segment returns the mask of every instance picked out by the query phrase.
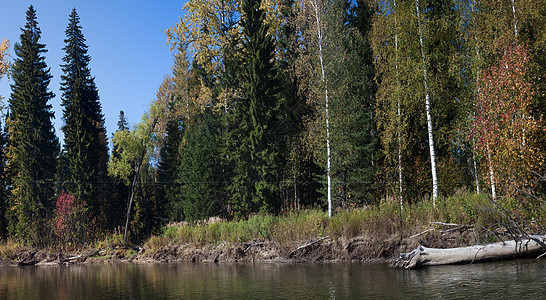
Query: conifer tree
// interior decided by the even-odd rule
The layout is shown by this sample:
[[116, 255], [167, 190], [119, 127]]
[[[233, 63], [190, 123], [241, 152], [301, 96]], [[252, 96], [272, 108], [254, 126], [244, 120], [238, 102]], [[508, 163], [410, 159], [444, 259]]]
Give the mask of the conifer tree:
[[123, 110], [121, 110], [119, 114], [118, 120], [117, 124], [118, 128], [117, 130], [120, 131], [129, 130], [129, 126]]
[[231, 203], [236, 210], [244, 214], [251, 212], [276, 210], [279, 206], [278, 183], [277, 175], [279, 170], [277, 134], [280, 129], [278, 113], [281, 103], [278, 88], [277, 70], [274, 64], [274, 43], [268, 32], [269, 27], [265, 23], [265, 11], [260, 8], [261, 0], [245, 0], [242, 5], [243, 51], [245, 58], [245, 62], [241, 69], [241, 89], [243, 93], [243, 99], [235, 99], [234, 118], [238, 123], [232, 132], [228, 134], [231, 141], [230, 158], [234, 163], [232, 183], [229, 188], [231, 192]]
[[64, 146], [66, 153], [66, 175], [64, 189], [69, 193], [88, 204], [91, 211], [91, 217], [99, 217], [101, 204], [100, 195], [104, 194], [100, 185], [104, 182], [107, 174], [107, 162], [108, 158], [107, 149], [106, 130], [104, 124], [104, 119], [96, 85], [89, 68], [90, 57], [87, 53], [88, 47], [80, 27], [80, 19], [75, 9], [73, 8], [66, 31], [65, 47], [62, 49], [67, 53], [62, 60], [66, 63], [61, 66], [64, 73], [61, 77], [62, 100], [64, 125], [62, 129], [64, 133]]
[[51, 79], [50, 70], [47, 66], [43, 54], [47, 51], [44, 44], [40, 44], [41, 31], [38, 25], [35, 10], [31, 4], [26, 14], [26, 24], [20, 36], [20, 42], [14, 45], [16, 57], [13, 67], [13, 77], [12, 92], [9, 102], [9, 111], [10, 117], [8, 123], [9, 140], [8, 161], [13, 183], [11, 204], [13, 213], [10, 224], [11, 235], [31, 244], [44, 244], [48, 238], [47, 220], [52, 214], [55, 206], [54, 195], [54, 184], [59, 146], [52, 122], [53, 115], [52, 106], [47, 102], [55, 96], [48, 88]]
[[184, 138], [185, 143], [180, 149], [180, 160], [178, 176], [178, 180], [181, 184], [178, 196], [178, 206], [182, 209], [185, 219], [189, 221], [202, 220], [215, 215], [219, 213], [219, 195], [218, 183], [221, 173], [218, 163], [218, 145], [217, 141], [218, 133], [217, 119], [209, 108], [202, 113], [196, 116], [192, 124], [185, 132]]
[[[372, 52], [368, 40], [368, 33], [370, 29], [373, 12], [367, 1], [360, 0], [349, 9], [344, 9], [346, 24], [342, 29], [340, 37], [343, 55], [341, 60], [341, 64], [337, 65], [338, 72], [336, 80], [342, 84], [338, 84], [339, 96], [332, 98], [332, 116], [333, 156], [336, 160], [333, 166], [334, 181], [339, 182], [338, 197], [341, 202], [342, 206], [358, 203], [371, 203], [375, 200], [374, 191], [377, 187], [375, 178], [380, 159], [379, 142], [375, 125], [375, 97], [376, 87], [374, 81], [374, 70], [372, 62]], [[339, 4], [345, 4], [348, 8], [350, 4], [344, 1]]]
[[[159, 180], [162, 184], [162, 196], [167, 204], [167, 215], [173, 220], [178, 222], [181, 221], [182, 209], [176, 204], [178, 195], [179, 184], [177, 181], [177, 174], [180, 163], [180, 145], [184, 132], [181, 128], [183, 123], [181, 119], [171, 116], [166, 125], [166, 135], [164, 144], [161, 149], [160, 153], [159, 170]], [[169, 108], [172, 109], [172, 103]]]

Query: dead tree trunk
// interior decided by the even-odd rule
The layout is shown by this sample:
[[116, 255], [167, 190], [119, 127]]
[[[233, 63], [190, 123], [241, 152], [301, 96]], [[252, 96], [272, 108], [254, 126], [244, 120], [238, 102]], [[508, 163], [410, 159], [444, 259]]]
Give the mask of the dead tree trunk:
[[415, 250], [408, 253], [402, 253], [399, 258], [391, 261], [391, 267], [399, 268], [412, 269], [427, 266], [468, 263], [483, 261], [507, 259], [525, 255], [536, 254], [546, 251], [546, 236], [531, 235], [531, 236], [517, 240], [513, 240], [483, 245], [478, 245], [467, 247], [451, 248], [447, 249], [427, 248], [419, 245]]

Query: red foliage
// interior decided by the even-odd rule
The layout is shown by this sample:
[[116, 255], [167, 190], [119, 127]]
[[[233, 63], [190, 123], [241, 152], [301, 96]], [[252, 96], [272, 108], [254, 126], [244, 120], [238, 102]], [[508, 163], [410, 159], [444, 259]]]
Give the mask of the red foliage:
[[63, 242], [74, 240], [79, 241], [83, 241], [87, 232], [88, 219], [87, 206], [85, 201], [81, 201], [71, 194], [67, 193], [63, 190], [56, 203], [55, 217], [56, 225], [56, 233], [60, 240]]
[[544, 159], [535, 143], [537, 134], [541, 134], [540, 121], [534, 118], [531, 109], [531, 101], [535, 93], [533, 86], [527, 77], [529, 54], [528, 46], [507, 46], [502, 57], [497, 64], [484, 71], [478, 85], [478, 95], [475, 110], [475, 117], [471, 132], [477, 141], [476, 148], [487, 157], [489, 153], [492, 159], [487, 163], [496, 172], [497, 184], [508, 195], [527, 183], [531, 171], [541, 167]]

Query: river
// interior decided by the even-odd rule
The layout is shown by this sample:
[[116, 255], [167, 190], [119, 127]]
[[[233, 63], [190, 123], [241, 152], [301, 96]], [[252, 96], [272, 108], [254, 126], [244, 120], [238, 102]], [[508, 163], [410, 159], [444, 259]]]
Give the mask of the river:
[[229, 263], [219, 264], [208, 263], [128, 264], [79, 265], [67, 267], [51, 266], [29, 267], [0, 267], [0, 299], [415, 299], [544, 299], [546, 295], [546, 260], [526, 259], [511, 261], [469, 265], [441, 266], [415, 270], [394, 270], [383, 264], [344, 263], [306, 264], [270, 263], [244, 264]]

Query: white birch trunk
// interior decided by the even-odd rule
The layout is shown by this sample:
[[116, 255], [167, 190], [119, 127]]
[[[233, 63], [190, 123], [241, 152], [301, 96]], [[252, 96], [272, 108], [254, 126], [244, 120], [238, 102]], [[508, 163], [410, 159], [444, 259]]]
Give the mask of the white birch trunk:
[[428, 86], [428, 82], [426, 64], [426, 58], [424, 50], [423, 35], [421, 26], [420, 13], [419, 0], [416, 0], [416, 7], [418, 23], [419, 36], [421, 51], [425, 93], [425, 103], [427, 122], [428, 134], [431, 165], [432, 178], [433, 184], [433, 205], [435, 208], [435, 203], [438, 196], [438, 184], [436, 168], [434, 143], [433, 134], [432, 121], [430, 99]]
[[397, 130], [398, 148], [398, 169], [399, 191], [399, 197], [401, 212], [403, 212], [403, 183], [402, 164], [401, 141], [401, 119], [400, 96], [400, 84], [398, 52], [398, 38], [397, 15], [397, 5], [396, 0], [394, 0], [394, 12], [393, 12], [395, 24], [395, 61], [396, 77], [398, 93], [397, 98], [397, 118], [398, 126]]
[[[475, 143], [475, 139], [473, 136], [473, 144], [472, 155], [474, 171], [476, 187], [476, 190], [477, 194], [480, 194], [479, 178], [478, 173], [476, 158], [475, 152], [476, 154]], [[476, 100], [479, 95], [479, 79], [480, 73], [479, 69], [476, 73]], [[477, 44], [476, 45], [476, 54], [478, 60], [479, 58], [479, 52]], [[474, 114], [474, 120], [475, 118], [475, 112]]]
[[511, 0], [513, 16], [514, 20], [514, 34], [517, 39], [518, 36], [517, 19], [516, 14], [515, 4], [515, 0]]
[[[480, 192], [479, 179], [478, 174], [476, 158], [475, 153], [475, 147], [473, 147], [472, 154], [473, 163], [475, 180], [476, 188], [476, 192], [479, 196]], [[475, 146], [475, 142], [473, 138], [473, 143]]]
[[491, 151], [488, 143], [487, 145], [487, 151], [489, 168], [490, 178], [491, 192], [493, 200], [496, 200], [496, 190], [495, 179], [494, 170], [491, 157]]
[[321, 71], [321, 79], [324, 86], [325, 102], [326, 135], [327, 157], [327, 187], [328, 209], [328, 216], [331, 217], [332, 211], [331, 186], [331, 164], [330, 141], [329, 114], [329, 107], [328, 86], [326, 80], [326, 75], [323, 56], [323, 34], [321, 26], [321, 12], [320, 12], [318, 0], [310, 0], [311, 4], [315, 12], [315, 17], [317, 29], [317, 38], [319, 50], [319, 56]]

